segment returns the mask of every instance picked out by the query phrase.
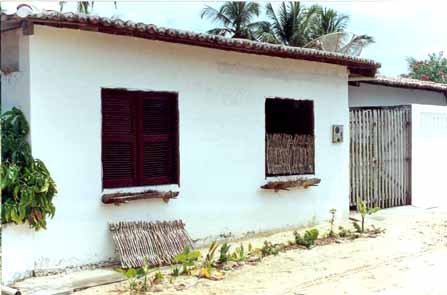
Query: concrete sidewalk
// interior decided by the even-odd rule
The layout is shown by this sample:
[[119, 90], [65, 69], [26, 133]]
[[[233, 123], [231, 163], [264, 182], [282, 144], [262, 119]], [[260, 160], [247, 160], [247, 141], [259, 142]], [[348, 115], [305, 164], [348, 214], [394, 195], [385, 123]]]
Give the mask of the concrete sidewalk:
[[124, 276], [112, 269], [98, 269], [94, 270], [89, 270], [74, 272], [73, 273], [48, 276], [31, 278], [17, 283], [11, 286], [21, 291], [23, 295], [61, 295], [70, 294], [90, 287], [110, 284], [120, 282], [126, 279]]

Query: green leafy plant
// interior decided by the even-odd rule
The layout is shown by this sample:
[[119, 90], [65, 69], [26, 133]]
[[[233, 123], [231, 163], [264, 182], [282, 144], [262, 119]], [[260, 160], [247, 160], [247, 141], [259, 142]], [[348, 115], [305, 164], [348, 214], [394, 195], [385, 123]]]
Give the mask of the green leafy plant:
[[130, 292], [134, 292], [139, 290], [138, 285], [138, 280], [144, 276], [144, 274], [141, 269], [137, 269], [133, 268], [125, 269], [119, 268], [115, 270], [121, 273], [127, 278], [129, 286], [129, 290]]
[[329, 221], [330, 225], [330, 230], [328, 234], [329, 237], [335, 237], [336, 235], [334, 231], [333, 230], [334, 225], [335, 221], [335, 218], [336, 210], [337, 209], [333, 208], [328, 212], [331, 214], [331, 217]]
[[[153, 285], [154, 284], [158, 284], [162, 282], [165, 276], [162, 272], [158, 271], [157, 271], [154, 276], [152, 280]], [[145, 291], [147, 291], [146, 289]]]
[[55, 213], [55, 208], [53, 204], [53, 199], [57, 192], [55, 183], [43, 162], [38, 159], [34, 159], [31, 154], [31, 149], [27, 139], [29, 131], [29, 126], [23, 113], [17, 107], [1, 115], [2, 133], [2, 162], [0, 174], [1, 180], [0, 184], [2, 191], [2, 222], [5, 223], [13, 222], [17, 224], [21, 224], [27, 221], [34, 230], [45, 229], [47, 224], [47, 217], [53, 218]]
[[214, 259], [215, 253], [218, 247], [217, 241], [213, 241], [210, 245], [204, 261], [203, 266], [208, 268], [212, 266]]
[[212, 269], [215, 253], [218, 247], [217, 242], [218, 241], [213, 241], [210, 245], [208, 249], [208, 253], [206, 255], [202, 265], [200, 268], [199, 273], [199, 277], [210, 279], [211, 277]]
[[377, 207], [369, 208], [368, 208], [365, 201], [364, 201], [359, 198], [357, 201], [357, 210], [361, 216], [361, 221], [360, 232], [359, 230], [354, 223], [354, 227], [361, 233], [364, 233], [365, 231], [365, 220], [367, 215], [371, 215], [379, 211], [381, 209]]
[[178, 277], [181, 273], [181, 271], [179, 267], [177, 266], [179, 265], [174, 265], [171, 271], [171, 275], [174, 277]]
[[252, 247], [254, 246], [250, 243], [248, 245], [247, 259], [251, 260], [252, 261], [262, 258], [262, 253], [261, 248]]
[[[149, 274], [159, 269], [157, 268], [153, 268], [149, 263], [147, 257], [144, 258], [143, 266], [140, 268], [130, 268], [126, 269], [120, 268], [115, 270], [121, 273], [127, 278], [129, 285], [129, 292], [145, 292], [149, 290], [148, 277]], [[157, 277], [157, 272], [156, 275]]]
[[262, 257], [264, 257], [272, 255], [278, 255], [279, 252], [281, 248], [281, 245], [279, 244], [272, 244], [272, 243], [268, 241], [264, 241], [263, 247], [261, 249]]
[[219, 256], [218, 263], [225, 263], [230, 259], [230, 255], [229, 251], [231, 247], [228, 243], [224, 243], [221, 247], [220, 250], [220, 254]]
[[233, 253], [231, 255], [231, 260], [234, 261], [241, 262], [246, 260], [247, 256], [245, 249], [242, 243], [241, 243], [239, 247], [237, 247]]
[[353, 221], [352, 224], [355, 229], [357, 233], [362, 233], [362, 229], [360, 225], [357, 223], [359, 222]]
[[174, 258], [174, 262], [177, 264], [181, 264], [182, 266], [181, 274], [186, 275], [190, 275], [191, 273], [191, 269], [195, 266], [195, 262], [199, 259], [200, 255], [200, 251], [194, 250], [193, 252], [190, 248], [190, 247], [186, 246], [183, 251], [183, 252], [179, 254]]
[[304, 246], [309, 249], [310, 248], [315, 245], [315, 241], [317, 240], [319, 235], [319, 231], [318, 230], [314, 228], [314, 229], [307, 230], [304, 235], [305, 236], [301, 236], [296, 230], [294, 233], [295, 238], [295, 242], [297, 245], [301, 245]]
[[142, 291], [148, 291], [148, 275], [158, 269], [154, 268], [151, 266], [147, 257], [144, 257], [143, 267], [140, 270], [139, 268], [140, 277], [141, 275], [144, 279], [142, 288]]

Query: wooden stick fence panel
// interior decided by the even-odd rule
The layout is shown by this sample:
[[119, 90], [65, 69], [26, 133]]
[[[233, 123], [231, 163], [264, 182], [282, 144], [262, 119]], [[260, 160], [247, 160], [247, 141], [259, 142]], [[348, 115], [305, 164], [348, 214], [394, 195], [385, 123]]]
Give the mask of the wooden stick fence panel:
[[187, 246], [192, 247], [192, 241], [185, 229], [185, 224], [180, 220], [165, 222], [145, 222], [141, 221], [133, 222], [125, 222], [111, 223], [109, 226], [115, 246], [120, 258], [122, 267], [126, 268], [135, 267], [133, 268], [143, 267], [145, 257], [151, 265], [157, 266], [171, 264], [174, 257], [180, 253]]
[[285, 175], [308, 174], [314, 174], [314, 137], [310, 135], [273, 134], [266, 134], [266, 163], [267, 175]]
[[369, 206], [378, 206], [383, 208], [408, 204], [410, 198], [411, 189], [410, 174], [411, 148], [410, 143], [411, 137], [410, 122], [411, 116], [410, 107], [404, 106], [400, 107], [386, 107], [354, 108], [350, 109], [351, 138], [350, 147], [351, 153], [350, 157], [351, 169], [350, 173], [351, 181], [350, 205], [355, 206], [359, 197]]

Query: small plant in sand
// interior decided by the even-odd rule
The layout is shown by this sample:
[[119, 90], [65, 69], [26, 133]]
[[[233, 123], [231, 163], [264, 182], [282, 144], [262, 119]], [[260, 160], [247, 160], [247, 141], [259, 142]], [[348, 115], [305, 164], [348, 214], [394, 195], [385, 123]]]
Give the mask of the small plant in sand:
[[231, 246], [226, 243], [225, 243], [221, 246], [220, 251], [220, 255], [218, 261], [218, 263], [222, 264], [228, 262], [230, 258], [230, 250]]
[[355, 229], [357, 233], [362, 233], [362, 229], [360, 225], [359, 225], [357, 221], [353, 221], [352, 224]]
[[385, 232], [385, 229], [378, 227], [377, 228], [373, 225], [371, 225], [371, 229], [368, 232], [373, 235], [377, 235], [382, 233]]
[[135, 292], [139, 290], [138, 284], [138, 280], [143, 276], [142, 272], [134, 268], [124, 269], [120, 268], [115, 270], [123, 274], [126, 278], [128, 282], [129, 286], [129, 292]]
[[117, 269], [117, 271], [123, 274], [127, 278], [129, 285], [129, 290], [132, 292], [137, 292], [141, 291], [145, 292], [149, 290], [148, 279], [148, 275], [153, 272], [157, 270], [157, 268], [153, 268], [149, 263], [146, 257], [144, 259], [143, 266], [140, 268]]
[[272, 255], [278, 255], [278, 254], [281, 249], [281, 245], [279, 244], [273, 244], [269, 241], [265, 240], [263, 246], [261, 249], [262, 257], [264, 257]]
[[171, 271], [171, 276], [173, 277], [177, 277], [181, 274], [181, 270], [177, 264], [174, 264]]
[[368, 209], [366, 202], [365, 202], [359, 198], [357, 201], [357, 210], [361, 216], [361, 224], [360, 228], [355, 222], [353, 224], [356, 229], [359, 233], [364, 233], [365, 231], [365, 220], [367, 215], [371, 215], [379, 211], [381, 209], [377, 207], [369, 208]]
[[330, 230], [328, 234], [328, 237], [336, 237], [336, 235], [333, 229], [335, 221], [336, 208], [332, 208], [329, 212], [331, 215], [331, 217], [329, 221], [330, 225]]
[[339, 226], [339, 234], [338, 232], [339, 237], [344, 238], [346, 238], [352, 235], [351, 231], [350, 230], [343, 227], [344, 226]]
[[248, 246], [248, 250], [249, 256], [253, 251], [253, 247], [251, 243], [249, 243]]
[[157, 271], [154, 276], [152, 280], [152, 284], [158, 284], [162, 282], [165, 276], [162, 272], [158, 271]]
[[177, 270], [176, 271], [174, 267], [173, 274], [175, 277], [174, 272], [176, 272], [178, 276], [179, 274], [186, 275], [190, 275], [191, 271], [194, 267], [195, 266], [195, 262], [199, 259], [200, 255], [200, 251], [194, 250], [196, 251], [191, 251], [190, 247], [186, 246], [183, 251], [183, 252], [179, 254], [174, 258], [174, 262], [181, 265], [182, 267], [181, 271]]
[[310, 248], [315, 245], [315, 241], [317, 240], [319, 235], [319, 231], [318, 230], [314, 228], [314, 229], [307, 230], [304, 235], [305, 236], [301, 236], [296, 230], [294, 233], [295, 239], [295, 243], [298, 245], [304, 246], [309, 249]]
[[204, 278], [210, 279], [211, 277], [212, 270], [214, 259], [215, 253], [218, 247], [217, 242], [218, 241], [213, 241], [210, 245], [208, 249], [208, 253], [206, 254], [205, 259], [202, 264], [199, 271], [199, 277]]
[[210, 245], [208, 249], [208, 253], [206, 254], [205, 259], [203, 265], [205, 267], [211, 267], [213, 263], [215, 254], [218, 247], [217, 241], [213, 241]]
[[262, 258], [262, 253], [261, 248], [252, 247], [254, 246], [250, 243], [248, 245], [247, 260], [251, 262], [253, 262], [257, 261]]
[[238, 246], [231, 256], [231, 260], [238, 262], [240, 262], [245, 261], [247, 257], [246, 256], [245, 250], [243, 244], [241, 243], [239, 247]]

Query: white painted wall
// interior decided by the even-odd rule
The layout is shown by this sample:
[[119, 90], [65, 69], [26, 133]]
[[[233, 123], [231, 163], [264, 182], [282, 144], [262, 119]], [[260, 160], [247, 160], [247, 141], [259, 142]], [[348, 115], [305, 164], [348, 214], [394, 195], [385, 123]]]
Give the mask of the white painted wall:
[[[349, 128], [345, 128], [345, 143], [331, 144], [331, 124], [349, 124], [347, 74], [346, 68], [341, 66], [237, 53], [96, 33], [36, 26], [34, 35], [30, 37], [31, 109], [32, 142], [33, 154], [45, 162], [60, 190], [55, 202], [57, 210], [55, 218], [48, 223], [48, 230], [36, 233], [34, 243], [27, 246], [34, 249], [34, 268], [38, 270], [80, 265], [114, 259], [113, 246], [106, 223], [121, 220], [151, 220], [184, 219], [193, 238], [203, 238], [226, 232], [237, 234], [252, 230], [258, 231], [327, 220], [329, 208], [336, 208], [340, 217], [347, 217], [349, 202]], [[101, 175], [101, 125], [100, 94], [101, 87], [124, 87], [133, 89], [175, 91], [179, 92], [180, 126], [180, 197], [166, 204], [160, 200], [137, 201], [117, 207], [101, 203], [102, 188]], [[315, 100], [316, 176], [323, 180], [318, 187], [278, 193], [262, 191], [259, 187], [266, 182], [264, 168], [264, 108], [265, 98], [272, 96]], [[4, 251], [8, 255], [20, 255], [13, 245], [21, 241], [9, 230], [3, 238], [12, 240]], [[15, 271], [10, 263], [3, 264], [5, 280], [13, 278]]]
[[[1, 34], [2, 46], [1, 56], [2, 66], [2, 70], [16, 70], [7, 74], [1, 74], [1, 109], [2, 113], [9, 110], [14, 106], [20, 108], [29, 121], [30, 119], [30, 102], [29, 83], [30, 79], [29, 62], [29, 39], [21, 34], [21, 30], [16, 30]], [[3, 279], [17, 280], [30, 275], [34, 265], [34, 247], [30, 246], [34, 244], [35, 232], [26, 225], [14, 225], [11, 224], [2, 226], [2, 266]]]
[[412, 112], [412, 204], [419, 207], [447, 207], [447, 191], [446, 187], [447, 175], [445, 171], [447, 164], [447, 107], [416, 105], [412, 105]]
[[431, 105], [438, 105], [447, 106], [447, 98], [441, 93], [432, 91], [391, 87], [387, 86], [362, 83], [361, 82], [359, 87], [353, 86], [349, 86], [349, 107], [370, 106], [383, 106], [406, 105], [414, 104]]

